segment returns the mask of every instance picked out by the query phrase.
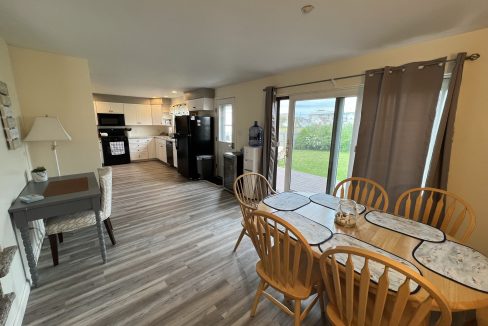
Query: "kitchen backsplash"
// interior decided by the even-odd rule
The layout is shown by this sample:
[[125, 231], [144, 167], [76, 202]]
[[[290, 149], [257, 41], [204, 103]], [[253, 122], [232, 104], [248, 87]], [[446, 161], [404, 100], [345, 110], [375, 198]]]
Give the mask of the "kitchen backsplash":
[[131, 131], [128, 132], [128, 137], [131, 138], [138, 137], [155, 136], [159, 135], [162, 133], [168, 134], [168, 127], [162, 126], [133, 126]]

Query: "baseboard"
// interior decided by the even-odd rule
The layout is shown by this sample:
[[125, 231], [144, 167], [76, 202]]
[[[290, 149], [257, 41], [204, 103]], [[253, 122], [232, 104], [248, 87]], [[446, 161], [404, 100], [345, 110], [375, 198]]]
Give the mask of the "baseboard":
[[13, 316], [10, 314], [8, 319], [7, 320], [6, 326], [21, 326], [22, 324], [26, 309], [27, 305], [31, 287], [30, 288], [30, 283], [26, 280], [24, 287], [20, 296], [17, 296], [15, 300], [18, 300], [19, 304], [16, 314]]

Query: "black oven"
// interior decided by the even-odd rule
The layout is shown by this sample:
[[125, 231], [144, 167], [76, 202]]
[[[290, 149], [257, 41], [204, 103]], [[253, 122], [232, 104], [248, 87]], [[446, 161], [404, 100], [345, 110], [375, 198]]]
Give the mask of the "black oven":
[[98, 124], [100, 126], [125, 126], [125, 119], [124, 114], [113, 114], [103, 113], [99, 113], [97, 114]]

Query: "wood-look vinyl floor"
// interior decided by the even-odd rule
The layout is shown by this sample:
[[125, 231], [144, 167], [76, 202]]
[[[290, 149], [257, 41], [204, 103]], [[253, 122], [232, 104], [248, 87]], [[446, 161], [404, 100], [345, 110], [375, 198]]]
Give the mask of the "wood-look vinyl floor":
[[[107, 235], [108, 264], [102, 265], [95, 227], [64, 234], [64, 242], [59, 245], [60, 264], [53, 268], [48, 241], [44, 241], [39, 261], [40, 287], [32, 290], [24, 320], [24, 325], [293, 325], [292, 319], [266, 299], [261, 300], [256, 317], [250, 319], [249, 311], [259, 280], [255, 271], [255, 264], [258, 259], [249, 239], [244, 238], [236, 254], [231, 252], [241, 230], [239, 206], [233, 196], [216, 185], [203, 181], [189, 181], [179, 176], [176, 170], [157, 162], [152, 161], [113, 167], [113, 210], [111, 218], [118, 245], [112, 246]], [[315, 306], [303, 325], [322, 325], [319, 307]]]

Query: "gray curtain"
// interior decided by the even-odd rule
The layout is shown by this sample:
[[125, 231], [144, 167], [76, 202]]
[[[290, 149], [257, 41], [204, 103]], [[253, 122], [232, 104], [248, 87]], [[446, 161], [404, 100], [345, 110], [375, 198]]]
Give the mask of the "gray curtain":
[[421, 185], [437, 103], [443, 79], [446, 57], [430, 61], [410, 63], [399, 67], [387, 67], [366, 72], [360, 124], [353, 171], [353, 176], [364, 177], [374, 180], [385, 187], [390, 199], [390, 210], [401, 193], [407, 189]]
[[445, 103], [443, 112], [439, 126], [439, 129], [434, 146], [432, 157], [426, 184], [427, 186], [447, 190], [447, 184], [450, 161], [452, 143], [454, 130], [454, 123], [457, 109], [457, 105], [463, 70], [466, 57], [466, 53], [458, 53], [450, 79], [448, 92]]
[[264, 134], [263, 157], [263, 174], [268, 180], [275, 190], [276, 184], [276, 177], [275, 179], [277, 164], [277, 154], [278, 132], [278, 117], [276, 97], [276, 88], [271, 86], [265, 88], [265, 119]]

